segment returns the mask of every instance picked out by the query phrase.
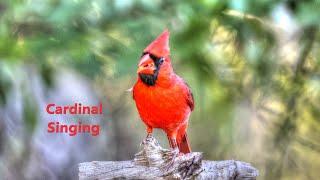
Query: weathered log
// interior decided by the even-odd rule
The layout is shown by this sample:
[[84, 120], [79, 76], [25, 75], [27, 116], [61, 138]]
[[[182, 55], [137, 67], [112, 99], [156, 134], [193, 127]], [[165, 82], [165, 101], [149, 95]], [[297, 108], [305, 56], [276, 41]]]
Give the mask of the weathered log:
[[201, 179], [217, 179], [225, 180], [255, 179], [258, 175], [258, 170], [257, 170], [249, 164], [244, 162], [232, 160], [220, 161], [208, 161], [206, 160], [202, 161], [202, 153], [196, 152], [183, 155], [179, 154], [175, 151], [163, 149], [153, 137], [147, 137], [142, 144], [143, 146], [142, 151], [136, 154], [134, 160], [128, 161], [113, 161], [99, 162], [99, 161], [80, 163], [79, 166], [79, 179]]

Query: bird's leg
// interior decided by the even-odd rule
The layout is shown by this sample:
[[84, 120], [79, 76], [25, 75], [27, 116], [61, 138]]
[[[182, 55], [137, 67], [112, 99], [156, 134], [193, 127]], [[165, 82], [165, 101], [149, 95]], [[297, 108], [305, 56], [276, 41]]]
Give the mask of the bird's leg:
[[176, 136], [177, 136], [175, 132], [170, 132], [172, 133], [167, 133], [167, 137], [169, 142], [169, 144], [173, 152], [175, 152], [179, 153], [179, 150], [178, 145], [176, 140]]
[[153, 128], [149, 126], [147, 126], [147, 137], [145, 138], [151, 137], [152, 136]]
[[149, 140], [148, 139], [152, 137], [153, 128], [149, 126], [148, 125], [146, 131], [147, 129], [147, 135], [144, 140], [143, 140], [141, 144], [147, 144], [145, 143]]
[[178, 143], [177, 145], [176, 138], [172, 137], [167, 138], [169, 139], [169, 144], [171, 148], [174, 153], [174, 154], [178, 154], [179, 152]]
[[177, 144], [175, 136], [170, 135], [166, 135], [168, 136], [169, 144], [171, 149], [170, 152], [165, 155], [166, 162], [162, 167], [161, 169], [165, 171], [168, 171], [172, 166], [173, 168], [174, 163], [176, 158], [179, 154], [178, 144]]
[[168, 138], [169, 140], [169, 144], [170, 146], [173, 150], [178, 149], [178, 146], [175, 138], [168, 137], [170, 138]]

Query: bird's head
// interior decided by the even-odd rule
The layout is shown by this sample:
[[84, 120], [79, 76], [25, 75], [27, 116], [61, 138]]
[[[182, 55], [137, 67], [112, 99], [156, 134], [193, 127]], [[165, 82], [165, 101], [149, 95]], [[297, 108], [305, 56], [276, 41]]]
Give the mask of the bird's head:
[[139, 76], [139, 77], [143, 82], [149, 86], [154, 86], [159, 76], [163, 76], [164, 77], [171, 73], [173, 71], [172, 68], [170, 58], [169, 37], [170, 34], [168, 30], [166, 30], [161, 34], [152, 42], [145, 48], [143, 52], [139, 63], [137, 72]]

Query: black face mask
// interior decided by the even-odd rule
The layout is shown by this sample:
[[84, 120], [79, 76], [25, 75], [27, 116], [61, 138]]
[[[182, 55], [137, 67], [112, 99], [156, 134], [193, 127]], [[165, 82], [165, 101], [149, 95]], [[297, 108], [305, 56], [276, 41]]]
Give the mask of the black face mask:
[[155, 69], [153, 74], [139, 74], [139, 76], [143, 83], [144, 83], [149, 86], [154, 86], [158, 77], [159, 72], [160, 68], [160, 67], [164, 61], [164, 58], [162, 57], [156, 57], [155, 55], [148, 53], [143, 53], [142, 56], [146, 54], [149, 54], [150, 58], [153, 60], [156, 67], [156, 69]]

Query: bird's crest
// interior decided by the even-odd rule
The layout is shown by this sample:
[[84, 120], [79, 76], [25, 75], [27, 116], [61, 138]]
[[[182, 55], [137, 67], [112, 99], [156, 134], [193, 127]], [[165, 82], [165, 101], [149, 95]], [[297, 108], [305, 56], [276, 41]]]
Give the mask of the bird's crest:
[[149, 53], [154, 55], [158, 57], [162, 57], [167, 56], [170, 54], [169, 41], [170, 31], [169, 33], [168, 29], [165, 29], [159, 36], [144, 49], [144, 53]]

